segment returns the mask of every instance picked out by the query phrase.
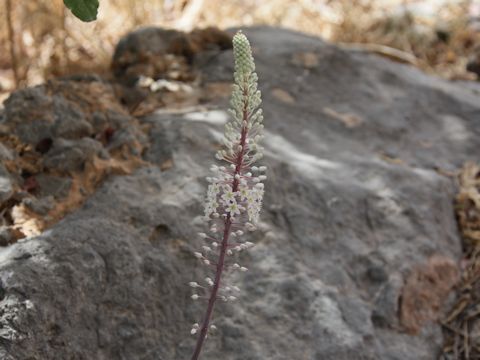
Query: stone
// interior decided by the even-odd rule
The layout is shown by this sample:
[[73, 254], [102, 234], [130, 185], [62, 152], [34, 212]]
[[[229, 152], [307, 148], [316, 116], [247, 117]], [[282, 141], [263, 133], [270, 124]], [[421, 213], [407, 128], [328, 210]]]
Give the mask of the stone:
[[108, 158], [108, 154], [100, 142], [90, 138], [83, 138], [79, 140], [70, 140], [58, 139], [54, 141], [52, 149], [47, 153], [44, 162], [45, 167], [49, 169], [54, 169], [64, 173], [68, 173], [81, 170], [87, 160], [97, 156], [104, 158]]
[[0, 176], [0, 204], [2, 204], [10, 198], [13, 194], [13, 189], [11, 180], [8, 177], [4, 176]]
[[214, 27], [195, 30], [189, 33], [171, 29], [164, 29], [156, 27], [144, 27], [128, 34], [119, 41], [114, 53], [112, 63], [112, 69], [116, 78], [126, 85], [133, 86], [141, 76], [147, 77], [155, 80], [160, 79], [188, 81], [192, 81], [195, 77], [192, 64], [197, 56], [203, 52], [230, 49], [231, 45], [231, 35]]
[[14, 159], [14, 155], [13, 154], [5, 145], [0, 142], [0, 160], [4, 161], [7, 160], [12, 160]]
[[[46, 215], [49, 211], [53, 209], [55, 205], [55, 200], [54, 196], [51, 195], [40, 198], [27, 198], [23, 199], [23, 203], [27, 208], [36, 213], [40, 215]], [[71, 184], [67, 185], [71, 186]]]
[[[442, 348], [441, 326], [433, 319], [422, 323], [414, 335], [400, 321], [401, 296], [408, 279], [435, 255], [455, 265], [463, 252], [452, 204], [457, 185], [449, 174], [468, 160], [479, 162], [480, 134], [480, 96], [472, 88], [426, 75], [417, 69], [356, 50], [341, 49], [312, 36], [275, 28], [258, 27], [244, 30], [254, 47], [257, 69], [264, 98], [266, 164], [269, 168], [264, 209], [259, 230], [249, 239], [258, 244], [240, 260], [250, 270], [244, 275], [229, 274], [225, 281], [237, 284], [242, 290], [239, 300], [231, 304], [218, 304], [214, 320], [219, 332], [209, 337], [202, 355], [204, 359], [246, 360], [274, 359], [279, 360], [308, 359], [429, 360], [438, 358]], [[39, 236], [22, 240], [0, 251], [0, 278], [4, 295], [0, 302], [0, 354], [7, 359], [189, 359], [196, 339], [188, 334], [192, 324], [201, 320], [205, 304], [191, 301], [188, 282], [206, 274], [192, 253], [199, 245], [196, 233], [203, 230], [200, 219], [207, 184], [205, 180], [224, 127], [223, 119], [187, 114], [162, 112], [143, 117], [140, 121], [151, 129], [143, 157], [153, 163], [127, 176], [112, 176], [79, 208]], [[232, 81], [232, 52], [223, 50], [199, 67], [205, 88], [209, 82]], [[291, 61], [294, 55], [308, 52], [318, 60], [315, 66], [301, 67]], [[278, 101], [272, 91], [277, 88], [286, 89], [296, 103]], [[363, 120], [352, 126], [333, 117], [333, 113], [353, 115]], [[222, 97], [215, 104], [221, 113], [228, 105], [228, 100]], [[162, 171], [160, 165], [170, 159], [172, 165]]]
[[72, 184], [72, 179], [67, 177], [63, 177], [44, 174], [39, 174], [36, 178], [38, 185], [38, 189], [37, 193], [39, 197], [47, 197], [52, 196], [58, 200], [67, 197], [70, 191]]

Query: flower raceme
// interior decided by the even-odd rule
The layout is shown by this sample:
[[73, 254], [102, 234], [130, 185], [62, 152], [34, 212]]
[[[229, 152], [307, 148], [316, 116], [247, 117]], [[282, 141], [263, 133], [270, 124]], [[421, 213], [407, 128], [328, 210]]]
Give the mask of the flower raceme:
[[233, 47], [235, 63], [234, 82], [231, 100], [231, 121], [225, 125], [224, 147], [216, 153], [216, 158], [224, 164], [211, 166], [212, 176], [207, 178], [209, 184], [205, 203], [204, 216], [208, 226], [208, 232], [198, 234], [205, 242], [200, 251], [194, 252], [194, 256], [213, 270], [213, 278], [207, 277], [201, 283], [193, 282], [188, 283], [196, 292], [190, 297], [194, 300], [207, 299], [206, 311], [201, 324], [195, 323], [191, 330], [192, 334], [198, 334], [197, 343], [191, 360], [198, 359], [208, 332], [215, 329], [215, 325], [210, 324], [213, 311], [216, 300], [229, 301], [236, 300], [240, 289], [236, 286], [223, 284], [222, 277], [225, 270], [246, 272], [247, 268], [238, 264], [235, 259], [237, 254], [254, 246], [254, 244], [244, 240], [244, 231], [254, 231], [260, 214], [264, 192], [266, 166], [255, 166], [254, 163], [261, 158], [263, 149], [259, 144], [263, 137], [263, 114], [259, 107], [261, 103], [261, 94], [257, 87], [258, 78], [256, 73], [250, 45], [246, 36], [239, 31], [233, 38]]

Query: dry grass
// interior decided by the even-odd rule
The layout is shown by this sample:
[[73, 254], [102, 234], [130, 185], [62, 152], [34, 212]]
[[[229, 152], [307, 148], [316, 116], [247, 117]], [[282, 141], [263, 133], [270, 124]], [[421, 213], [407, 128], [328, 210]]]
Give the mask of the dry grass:
[[443, 323], [445, 331], [445, 338], [444, 359], [469, 360], [480, 359], [480, 166], [474, 163], [466, 163], [459, 176], [460, 190], [456, 198], [456, 210], [459, 226], [464, 242], [465, 257], [463, 261], [463, 275], [457, 293], [457, 300]]
[[[189, 30], [195, 26], [217, 25], [222, 28], [236, 25], [271, 24], [319, 35], [336, 42], [362, 44], [368, 49], [382, 52], [397, 48], [394, 57], [406, 55], [408, 59], [424, 69], [450, 78], [467, 77], [465, 70], [466, 59], [472, 52], [479, 35], [467, 26], [468, 10], [474, 0], [359, 0], [272, 0], [260, 2], [252, 0], [144, 0], [101, 0], [99, 20], [94, 23], [81, 23], [65, 10], [62, 0], [50, 1], [12, 2], [11, 19], [14, 32], [14, 43], [17, 60], [17, 75], [20, 86], [36, 84], [52, 77], [82, 72], [107, 73], [114, 45], [124, 33], [143, 25], [155, 25]], [[0, 21], [0, 92], [10, 92], [15, 86], [13, 67], [9, 46], [7, 21]], [[401, 4], [407, 4], [408, 10], [427, 3], [437, 4], [438, 10], [432, 10], [433, 15], [416, 15], [404, 9]], [[0, 7], [0, 19], [7, 19], [6, 7]], [[371, 45], [382, 45], [381, 49]]]

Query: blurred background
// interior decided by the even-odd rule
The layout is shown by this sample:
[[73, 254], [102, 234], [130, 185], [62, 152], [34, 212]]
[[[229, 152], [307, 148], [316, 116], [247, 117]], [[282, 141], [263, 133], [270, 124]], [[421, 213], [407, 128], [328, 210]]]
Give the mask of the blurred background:
[[83, 72], [106, 74], [109, 68], [113, 50], [120, 37], [135, 28], [147, 25], [154, 25], [184, 30], [215, 25], [221, 28], [266, 24], [285, 27], [320, 36], [332, 42], [363, 48], [392, 58], [398, 61], [410, 63], [427, 71], [449, 79], [476, 79], [479, 71], [480, 35], [480, 0], [271, 0], [267, 1], [239, 0], [101, 0], [98, 20], [92, 23], [83, 23], [74, 17], [63, 5], [63, 0], [35, 1], [24, 2], [9, 0], [3, 0], [5, 5], [0, 8], [0, 102], [15, 88], [40, 83], [49, 78]]

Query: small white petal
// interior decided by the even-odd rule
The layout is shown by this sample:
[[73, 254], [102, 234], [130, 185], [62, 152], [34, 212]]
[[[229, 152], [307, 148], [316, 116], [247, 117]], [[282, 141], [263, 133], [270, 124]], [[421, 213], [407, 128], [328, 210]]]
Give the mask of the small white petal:
[[198, 294], [194, 294], [190, 297], [194, 300], [195, 300], [199, 299], [199, 295]]

